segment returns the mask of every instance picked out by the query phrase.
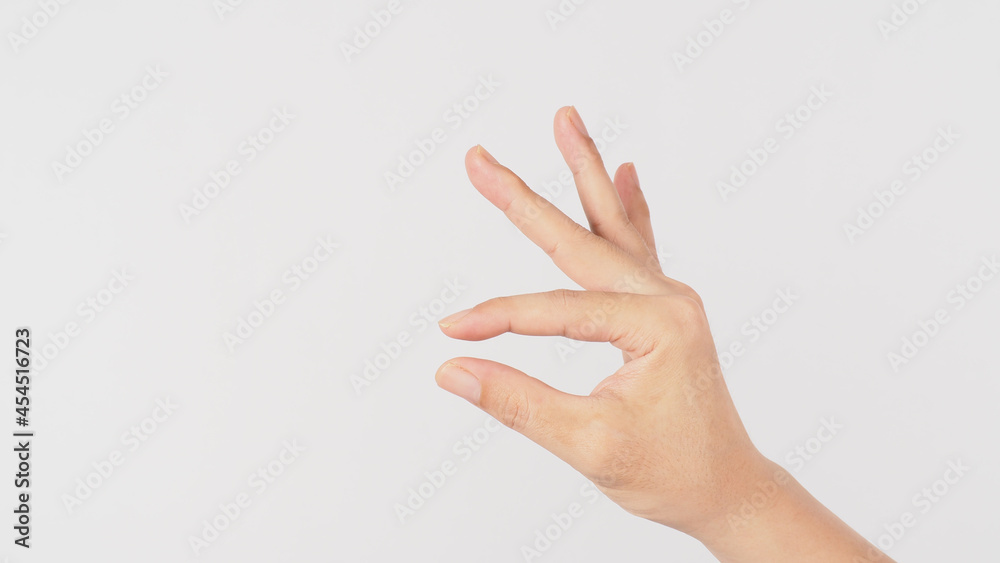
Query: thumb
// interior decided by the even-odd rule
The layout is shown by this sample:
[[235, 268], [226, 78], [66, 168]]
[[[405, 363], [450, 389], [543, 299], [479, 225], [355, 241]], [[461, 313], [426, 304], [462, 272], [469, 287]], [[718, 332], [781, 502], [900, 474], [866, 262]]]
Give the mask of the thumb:
[[555, 389], [541, 381], [505, 364], [482, 359], [464, 357], [453, 359], [442, 365], [437, 372], [436, 381], [440, 387], [465, 399], [480, 408], [503, 424], [522, 434], [574, 466], [580, 435], [581, 422], [590, 408], [591, 398], [568, 394]]

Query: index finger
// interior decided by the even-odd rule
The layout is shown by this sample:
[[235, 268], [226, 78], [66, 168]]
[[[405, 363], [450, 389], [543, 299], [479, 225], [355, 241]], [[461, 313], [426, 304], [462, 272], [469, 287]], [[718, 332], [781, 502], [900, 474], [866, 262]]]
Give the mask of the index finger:
[[562, 336], [580, 341], [607, 342], [635, 357], [641, 357], [653, 349], [661, 336], [671, 332], [665, 325], [661, 308], [673, 297], [611, 292], [555, 290], [546, 292], [494, 298], [441, 320], [439, 324], [445, 334], [454, 338], [476, 341], [491, 338], [507, 332], [524, 335], [541, 336]]
[[578, 224], [543, 197], [533, 191], [514, 173], [499, 163], [485, 149], [477, 145], [466, 154], [466, 165], [469, 177], [476, 189], [506, 215], [516, 227], [545, 252], [561, 270], [585, 289], [601, 291], [627, 291], [639, 293], [654, 292], [657, 288], [657, 281], [645, 264], [640, 263], [622, 249]]

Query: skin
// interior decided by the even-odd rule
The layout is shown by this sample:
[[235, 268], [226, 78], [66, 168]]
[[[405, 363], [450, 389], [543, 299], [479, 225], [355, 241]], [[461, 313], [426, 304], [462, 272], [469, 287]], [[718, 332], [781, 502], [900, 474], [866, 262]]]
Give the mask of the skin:
[[438, 385], [472, 403], [573, 466], [626, 511], [694, 536], [722, 562], [892, 562], [814, 498], [779, 465], [765, 458], [753, 445], [734, 406], [724, 380], [701, 298], [688, 286], [664, 275], [657, 260], [649, 212], [633, 163], [622, 164], [612, 180], [576, 109], [568, 106], [558, 111], [554, 123], [555, 141], [572, 172], [590, 230], [571, 220], [478, 145], [468, 152], [465, 162], [471, 183], [585, 291], [564, 290], [495, 298], [441, 320], [440, 329], [449, 337], [477, 342], [508, 332], [526, 335], [559, 335], [579, 340], [611, 343], [623, 352], [624, 365], [585, 396], [566, 394], [510, 366], [479, 358], [459, 357], [444, 363], [435, 375]]

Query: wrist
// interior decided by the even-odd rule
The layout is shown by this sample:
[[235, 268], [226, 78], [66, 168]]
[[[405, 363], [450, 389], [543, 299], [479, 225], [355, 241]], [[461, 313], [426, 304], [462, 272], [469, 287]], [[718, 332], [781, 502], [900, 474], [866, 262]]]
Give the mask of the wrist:
[[759, 527], [765, 519], [775, 519], [779, 512], [788, 510], [795, 503], [788, 490], [790, 484], [798, 485], [786, 470], [755, 451], [755, 455], [734, 467], [725, 487], [719, 487], [720, 497], [713, 503], [717, 508], [711, 516], [702, 526], [690, 533], [712, 551], [740, 543], [746, 535], [754, 535], [754, 528]]
[[742, 491], [730, 499], [725, 510], [695, 536], [723, 563], [770, 563], [808, 561], [815, 563], [854, 561], [869, 563], [892, 563], [890, 559], [847, 525], [815, 498], [781, 466], [761, 456], [756, 468], [742, 483]]

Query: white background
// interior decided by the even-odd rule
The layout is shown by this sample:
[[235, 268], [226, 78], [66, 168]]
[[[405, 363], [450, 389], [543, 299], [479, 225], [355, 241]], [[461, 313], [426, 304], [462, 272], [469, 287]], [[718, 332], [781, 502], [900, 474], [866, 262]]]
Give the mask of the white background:
[[[564, 20], [558, 2], [407, 2], [358, 54], [343, 50], [388, 2], [248, 1], [221, 16], [211, 0], [67, 3], [49, 18], [36, 0], [11, 0], [0, 7], [0, 293], [7, 383], [0, 388], [0, 430], [13, 432], [13, 329], [31, 326], [36, 367], [32, 387], [32, 549], [13, 545], [14, 453], [3, 455], [5, 554], [12, 561], [181, 561], [196, 558], [190, 542], [242, 492], [251, 502], [199, 555], [204, 561], [525, 561], [522, 551], [574, 501], [584, 512], [536, 561], [712, 561], [697, 541], [581, 494], [584, 477], [509, 429], [485, 432], [486, 415], [434, 385], [434, 371], [451, 356], [476, 355], [509, 363], [562, 389], [584, 394], [620, 364], [620, 353], [608, 345], [589, 344], [567, 355], [566, 340], [506, 335], [483, 343], [455, 342], [412, 318], [427, 306], [443, 316], [491, 297], [575, 286], [469, 185], [463, 154], [478, 142], [579, 221], [584, 218], [572, 186], [556, 190], [564, 165], [551, 137], [557, 108], [574, 103], [596, 136], [615, 120], [626, 127], [603, 150], [609, 167], [634, 160], [649, 202], [666, 272], [703, 295], [720, 352], [739, 341], [746, 351], [725, 370], [733, 396], [755, 443], [856, 529], [899, 561], [989, 560], [998, 526], [997, 347], [1000, 281], [971, 282], [980, 291], [959, 310], [953, 292], [999, 251], [997, 162], [1000, 88], [1000, 4], [985, 0], [929, 1], [890, 32], [891, 1], [563, 2]], [[738, 192], [723, 199], [717, 186], [770, 136], [780, 147]], [[275, 289], [285, 299], [243, 344], [230, 348], [223, 339]], [[393, 191], [384, 178], [437, 127], [446, 139]], [[458, 471], [401, 523], [396, 507], [448, 460]], [[888, 359], [940, 308], [950, 319], [897, 371]], [[358, 394], [351, 380], [404, 330], [412, 342]], [[850, 238], [844, 229], [898, 179], [906, 189], [863, 234]], [[337, 242], [339, 249], [295, 289], [282, 275], [313, 254], [319, 236]], [[799, 297], [756, 341], [742, 329], [788, 287]], [[295, 116], [251, 162], [239, 148], [281, 109]], [[53, 170], [104, 118], [115, 128], [68, 174]], [[195, 216], [181, 212], [232, 159], [242, 171]], [[789, 139], [778, 122], [808, 100], [813, 86], [833, 93]], [[167, 399], [178, 406], [133, 452], [122, 438]], [[906, 171], [948, 126], [959, 137], [918, 180]], [[915, 501], [958, 460], [971, 468], [934, 503]], [[676, 57], [726, 8], [733, 13], [717, 37], [702, 33], [702, 53], [679, 68]], [[247, 477], [268, 464], [281, 473], [261, 491]], [[489, 439], [466, 460], [453, 446], [465, 436]], [[896, 540], [885, 531], [906, 512], [917, 522]], [[443, 313], [437, 300], [453, 280], [464, 288]], [[305, 448], [291, 464], [274, 463], [288, 441]], [[125, 459], [108, 477], [92, 476], [116, 450]], [[132, 90], [157, 66], [165, 75], [152, 91]], [[826, 443], [815, 440], [825, 419], [843, 427]], [[493, 78], [496, 90], [471, 102], [480, 79]], [[123, 120], [121, 95], [144, 97]], [[476, 109], [458, 122], [450, 108], [463, 102]], [[132, 280], [120, 292], [113, 278], [123, 267]], [[23, 18], [45, 23], [31, 36]], [[794, 449], [808, 446], [815, 452], [805, 461]]]

